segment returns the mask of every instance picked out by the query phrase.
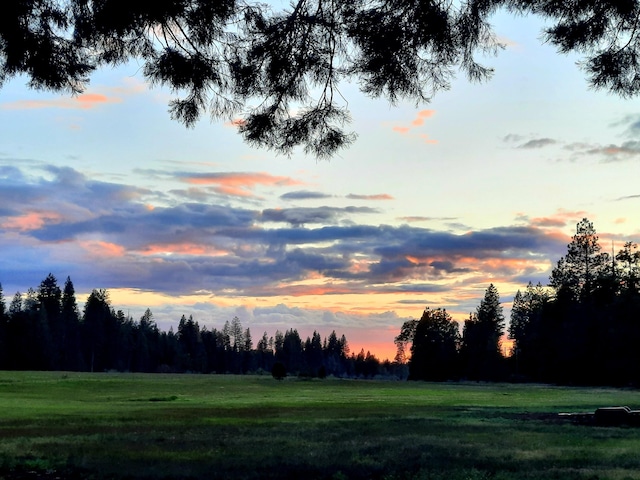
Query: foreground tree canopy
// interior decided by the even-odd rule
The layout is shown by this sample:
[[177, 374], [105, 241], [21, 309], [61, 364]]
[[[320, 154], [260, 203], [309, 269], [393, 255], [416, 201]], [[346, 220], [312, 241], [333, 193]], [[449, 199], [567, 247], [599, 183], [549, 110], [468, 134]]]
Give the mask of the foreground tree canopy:
[[489, 23], [492, 13], [505, 8], [515, 14], [536, 14], [552, 22], [543, 37], [562, 53], [575, 52], [584, 55], [582, 65], [591, 86], [631, 97], [640, 91], [639, 1], [631, 0], [556, 1], [552, 0], [473, 0], [458, 2], [400, 0], [299, 0], [284, 8], [278, 2], [262, 3], [246, 0], [13, 0], [5, 3], [0, 21], [0, 83], [17, 75], [27, 75], [30, 87], [79, 93], [87, 86], [89, 74], [101, 66], [119, 64], [134, 59], [144, 64], [143, 74], [151, 83], [171, 87], [178, 97], [170, 103], [170, 115], [190, 127], [207, 111], [214, 118], [238, 119], [239, 131], [248, 143], [285, 153], [298, 146], [319, 157], [328, 156], [353, 141], [354, 135], [343, 130], [350, 117], [339, 87], [341, 82], [358, 83], [365, 94], [394, 102], [405, 98], [419, 103], [428, 101], [438, 90], [447, 89], [456, 73], [461, 72], [473, 81], [490, 78], [492, 71], [475, 60], [475, 54], [494, 54], [500, 48]]

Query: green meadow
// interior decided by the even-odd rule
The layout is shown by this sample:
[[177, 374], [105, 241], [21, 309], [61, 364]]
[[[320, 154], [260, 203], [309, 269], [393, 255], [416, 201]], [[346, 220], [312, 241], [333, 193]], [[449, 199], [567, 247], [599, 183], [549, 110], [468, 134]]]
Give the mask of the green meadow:
[[0, 372], [0, 479], [34, 478], [221, 479], [266, 479], [271, 478], [340, 479], [640, 479], [640, 429], [629, 427], [603, 427], [573, 423], [556, 415], [561, 412], [592, 412], [600, 406], [625, 405], [640, 407], [640, 392], [631, 389], [554, 387], [544, 385], [398, 382], [327, 379], [323, 380], [274, 379], [269, 376], [106, 374], [38, 372]]

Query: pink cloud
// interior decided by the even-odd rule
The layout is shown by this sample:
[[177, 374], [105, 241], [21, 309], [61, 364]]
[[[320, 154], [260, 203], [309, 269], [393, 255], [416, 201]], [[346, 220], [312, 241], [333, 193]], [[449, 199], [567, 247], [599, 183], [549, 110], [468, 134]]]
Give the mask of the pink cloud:
[[548, 216], [530, 218], [529, 216], [522, 213], [517, 214], [518, 219], [526, 222], [530, 225], [543, 228], [561, 228], [569, 224], [574, 224], [583, 218], [589, 216], [588, 212], [584, 211], [568, 211], [560, 208], [556, 213]]
[[228, 127], [238, 128], [246, 124], [246, 120], [245, 120], [241, 118], [237, 118], [225, 123], [223, 124]]
[[55, 212], [36, 211], [32, 211], [19, 216], [10, 217], [0, 225], [3, 229], [12, 230], [17, 230], [22, 232], [36, 230], [43, 227], [46, 223], [50, 223], [60, 221], [62, 217], [59, 213]]
[[304, 183], [289, 177], [281, 176], [276, 176], [262, 172], [228, 172], [226, 173], [217, 173], [187, 176], [181, 178], [184, 182], [195, 185], [212, 185], [214, 190], [218, 193], [226, 195], [244, 197], [249, 197], [254, 195], [251, 190], [257, 185], [276, 186], [285, 186], [300, 185]]
[[203, 245], [184, 243], [186, 244], [171, 243], [173, 244], [150, 244], [140, 251], [141, 254], [146, 256], [163, 255], [171, 254], [172, 255], [215, 256], [221, 256], [228, 255], [229, 251], [218, 249], [214, 247]]

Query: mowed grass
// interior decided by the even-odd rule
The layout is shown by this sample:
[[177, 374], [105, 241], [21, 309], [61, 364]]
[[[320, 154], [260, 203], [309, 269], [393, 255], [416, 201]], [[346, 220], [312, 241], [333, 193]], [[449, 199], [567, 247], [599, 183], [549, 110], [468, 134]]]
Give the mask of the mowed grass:
[[625, 405], [640, 409], [640, 392], [630, 389], [572, 388], [537, 385], [363, 381], [330, 379], [308, 381], [289, 379], [279, 382], [269, 377], [194, 375], [99, 374], [40, 372], [0, 372], [0, 478], [130, 478], [261, 479], [265, 478], [340, 479], [640, 479], [640, 429], [628, 427], [601, 427], [575, 424], [557, 417], [558, 412], [592, 412], [600, 406]]

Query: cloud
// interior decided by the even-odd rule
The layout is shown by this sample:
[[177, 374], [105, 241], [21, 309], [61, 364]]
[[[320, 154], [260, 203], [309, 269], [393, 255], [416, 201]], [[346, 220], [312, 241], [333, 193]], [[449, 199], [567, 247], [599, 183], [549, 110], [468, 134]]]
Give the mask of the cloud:
[[422, 110], [417, 113], [416, 118], [410, 124], [414, 127], [423, 125], [426, 118], [430, 118], [435, 114], [435, 110]]
[[354, 200], [391, 200], [395, 199], [391, 196], [392, 195], [386, 194], [360, 195], [356, 194], [347, 194], [346, 198]]
[[454, 217], [438, 217], [416, 216], [404, 216], [402, 217], [398, 217], [399, 220], [409, 223], [427, 222], [438, 221], [453, 221], [457, 219]]
[[284, 200], [301, 200], [320, 199], [324, 199], [331, 198], [331, 195], [326, 194], [322, 192], [302, 190], [285, 193], [279, 197]]
[[239, 128], [245, 125], [246, 125], [246, 120], [241, 118], [237, 118], [224, 123], [224, 126], [234, 128]]
[[551, 217], [539, 217], [531, 219], [531, 224], [542, 228], [551, 227], [555, 228], [559, 227], [563, 227], [567, 224], [567, 220], [563, 218]]
[[505, 48], [515, 49], [519, 49], [522, 45], [518, 42], [505, 36], [499, 35], [496, 38], [497, 42], [503, 46]]
[[[73, 169], [31, 165], [26, 169], [10, 166], [0, 168], [0, 249], [0, 282], [24, 289], [38, 284], [49, 271], [63, 278], [70, 274], [78, 290], [97, 288], [132, 289], [177, 297], [184, 295], [231, 299], [281, 297], [303, 299], [322, 295], [336, 300], [342, 296], [371, 295], [372, 301], [382, 295], [392, 304], [409, 295], [447, 295], [456, 289], [455, 297], [477, 295], [478, 285], [489, 281], [511, 282], [529, 277], [533, 279], [547, 276], [552, 263], [566, 251], [567, 237], [559, 220], [574, 212], [558, 212], [553, 216], [530, 219], [522, 215], [517, 220], [522, 224], [457, 233], [408, 225], [374, 225], [366, 222], [367, 215], [378, 212], [371, 207], [263, 208], [240, 208], [227, 203], [175, 198], [165, 204], [159, 202], [150, 209], [148, 197], [157, 193], [122, 183], [101, 182]], [[177, 177], [200, 180], [199, 189], [237, 178], [241, 185], [250, 184], [255, 178], [263, 179], [265, 185], [287, 184], [287, 177], [231, 173], [219, 176], [186, 174]], [[369, 308], [381, 308], [374, 302]]]
[[574, 224], [578, 221], [588, 216], [588, 212], [584, 211], [569, 211], [562, 209], [560, 209], [552, 215], [544, 217], [536, 217], [532, 218], [527, 215], [521, 213], [516, 216], [516, 219], [529, 225], [540, 228], [562, 228], [570, 224]]
[[621, 145], [610, 144], [606, 146], [600, 146], [592, 148], [586, 151], [586, 154], [602, 156], [605, 163], [621, 161], [640, 155], [640, 141], [625, 141]]
[[24, 232], [25, 231], [41, 229], [46, 224], [59, 222], [61, 218], [60, 214], [54, 211], [29, 211], [24, 213], [13, 216], [8, 215], [4, 221], [0, 221], [0, 227], [7, 230], [16, 230]]
[[21, 100], [13, 102], [7, 102], [0, 104], [0, 109], [7, 110], [26, 110], [56, 108], [59, 109], [92, 110], [105, 105], [123, 103], [123, 97], [139, 94], [147, 90], [147, 84], [130, 78], [125, 78], [122, 85], [113, 87], [97, 87], [95, 91], [85, 92], [74, 96], [37, 99]]
[[367, 207], [352, 207], [338, 208], [326, 207], [310, 208], [264, 209], [262, 215], [262, 220], [269, 222], [282, 222], [297, 226], [308, 224], [329, 224], [336, 223], [345, 216], [351, 214], [361, 214], [378, 213], [378, 210]]
[[27, 110], [53, 108], [66, 109], [72, 109], [89, 110], [103, 105], [123, 102], [122, 99], [117, 97], [109, 97], [105, 95], [96, 93], [85, 93], [74, 97], [49, 99], [43, 100], [23, 100], [3, 103], [0, 107], [4, 110]]
[[508, 135], [504, 136], [502, 140], [507, 143], [510, 143], [521, 142], [525, 137], [521, 135], [517, 134], [506, 134]]
[[640, 114], [631, 114], [623, 116], [620, 120], [614, 122], [609, 126], [614, 127], [619, 127], [621, 126], [625, 128], [623, 135], [632, 138], [637, 138], [640, 133]]
[[426, 134], [419, 134], [418, 137], [422, 139], [425, 143], [430, 144], [437, 144], [438, 142], [437, 140], [433, 139], [432, 139]]
[[179, 175], [182, 181], [190, 184], [207, 186], [212, 185], [215, 192], [225, 195], [241, 197], [250, 197], [254, 196], [253, 190], [257, 185], [268, 186], [289, 186], [302, 184], [302, 182], [289, 177], [277, 176], [262, 172], [216, 172], [214, 173], [191, 173]]
[[559, 143], [555, 140], [550, 138], [536, 138], [538, 139], [533, 139], [526, 142], [516, 147], [519, 149], [537, 149], [556, 144]]
[[397, 303], [407, 305], [420, 305], [425, 306], [429, 305], [429, 302], [428, 302], [423, 299], [405, 299], [401, 300], [398, 300]]
[[437, 270], [441, 270], [447, 273], [465, 273], [471, 271], [467, 268], [460, 268], [454, 266], [453, 262], [449, 261], [433, 261], [428, 265]]
[[56, 116], [54, 120], [58, 121], [62, 118], [68, 128], [72, 130], [81, 130], [83, 119], [86, 113], [101, 110], [111, 105], [123, 103], [128, 97], [146, 92], [148, 84], [131, 77], [122, 78], [120, 85], [112, 86], [98, 86], [80, 94], [71, 96], [51, 96], [44, 94], [32, 93], [32, 97], [11, 102], [0, 103], [0, 110], [14, 111], [19, 110], [40, 110], [49, 109], [82, 112], [81, 114], [67, 114], [62, 117]]
[[640, 199], [640, 194], [635, 194], [637, 195], [629, 195], [620, 197], [615, 200], [617, 201], [636, 200], [639, 199]]
[[[415, 128], [422, 127], [425, 123], [425, 120], [434, 116], [436, 112], [434, 110], [430, 110], [422, 110], [417, 112], [413, 120], [411, 120], [409, 125], [396, 125], [392, 127], [393, 131], [403, 135], [406, 135], [412, 132]], [[437, 140], [432, 139], [427, 135], [423, 133], [416, 135], [417, 138], [420, 138], [429, 144], [436, 144]]]

